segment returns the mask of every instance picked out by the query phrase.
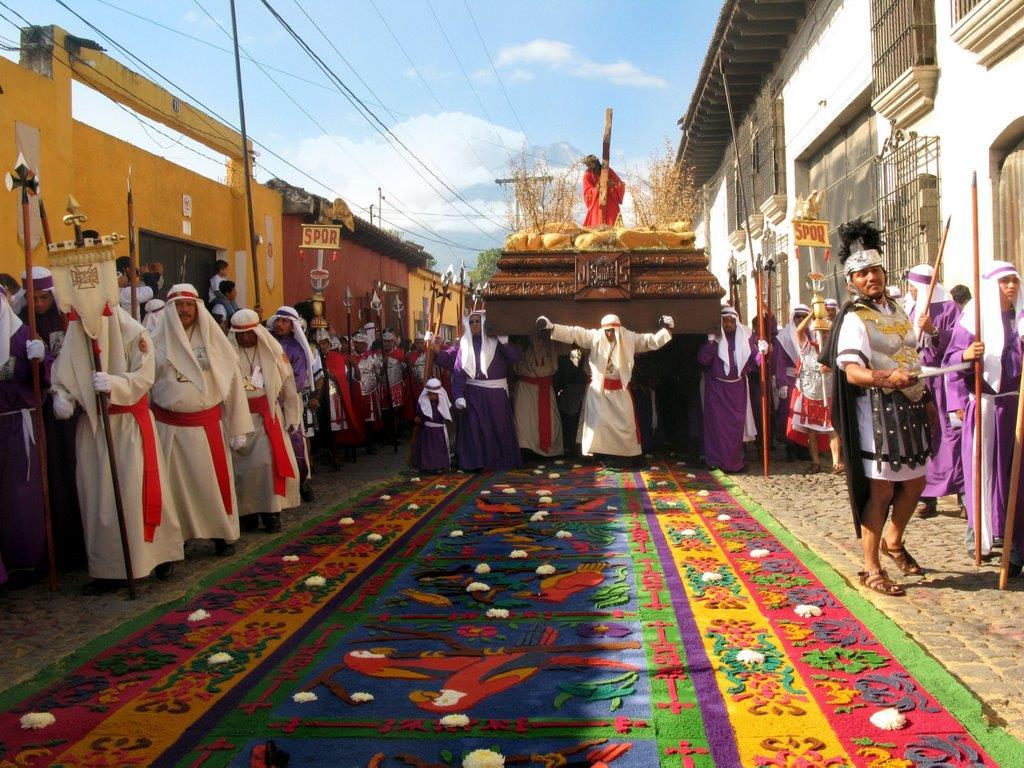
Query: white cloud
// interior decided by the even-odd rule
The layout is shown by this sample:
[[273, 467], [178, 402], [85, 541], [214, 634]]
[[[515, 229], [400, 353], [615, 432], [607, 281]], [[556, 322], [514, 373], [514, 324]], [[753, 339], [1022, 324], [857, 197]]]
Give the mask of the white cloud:
[[502, 48], [496, 61], [497, 66], [508, 66], [518, 64], [546, 64], [550, 66], [565, 64], [575, 59], [573, 46], [564, 42], [539, 38], [524, 44]]
[[532, 79], [533, 73], [524, 67], [531, 65], [542, 66], [583, 79], [603, 80], [615, 85], [652, 89], [668, 89], [668, 83], [662, 77], [645, 72], [630, 61], [597, 62], [578, 54], [572, 45], [559, 41], [539, 38], [523, 44], [503, 48], [498, 55], [497, 66], [513, 68], [510, 75], [512, 81], [523, 81]]

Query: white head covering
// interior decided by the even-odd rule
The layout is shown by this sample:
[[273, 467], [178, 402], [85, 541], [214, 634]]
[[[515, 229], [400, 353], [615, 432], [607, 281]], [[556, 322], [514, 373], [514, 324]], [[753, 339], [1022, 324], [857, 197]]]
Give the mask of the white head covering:
[[367, 335], [362, 331], [357, 331], [352, 337], [351, 341], [353, 345], [356, 343], [360, 343], [369, 344], [369, 340]]
[[165, 306], [165, 301], [158, 299], [152, 299], [145, 304], [146, 315], [143, 320], [144, 327], [152, 334], [154, 333], [162, 315], [162, 311]]
[[796, 320], [797, 314], [802, 313], [806, 315], [810, 313], [810, 308], [805, 304], [800, 303], [794, 306], [791, 312], [791, 319], [779, 332], [777, 336], [777, 341], [795, 365], [800, 356], [796, 330], [798, 324]]
[[[931, 281], [935, 269], [929, 264], [918, 264], [910, 269], [908, 275], [908, 282], [915, 286], [917, 293], [917, 298], [912, 306], [916, 306], [915, 317], [921, 317], [925, 311], [924, 303], [926, 298], [927, 288]], [[936, 282], [931, 299], [931, 304], [938, 304], [953, 300], [941, 283]]]
[[307, 371], [307, 389], [313, 388], [314, 382], [315, 356], [301, 327], [301, 317], [293, 307], [287, 305], [279, 307], [275, 314], [266, 321], [266, 326], [272, 333], [276, 319], [280, 318], [292, 321], [292, 335], [299, 343], [305, 355]]
[[827, 298], [825, 301], [826, 308], [833, 308], [838, 309], [839, 304], [837, 300], [832, 298]]
[[[958, 323], [985, 345], [985, 352], [983, 362], [983, 378], [997, 394], [1000, 390], [1001, 360], [1004, 343], [1004, 334], [1000, 296], [998, 281], [1005, 277], [1016, 276], [1020, 281], [1020, 275], [1012, 264], [1002, 261], [993, 261], [983, 273], [980, 288], [980, 297], [972, 298], [965, 307]], [[1019, 335], [1024, 336], [1024, 292], [1019, 291], [1013, 308], [1016, 330]], [[975, 331], [974, 312], [974, 302], [980, 298], [982, 332], [979, 340]]]
[[[735, 342], [735, 348], [734, 353], [738, 369], [736, 373], [743, 370], [750, 354], [750, 348], [749, 341], [752, 334], [750, 329], [740, 323], [738, 312], [730, 306], [724, 306], [721, 311], [721, 317], [731, 316], [736, 319]], [[731, 374], [731, 369], [728, 351], [728, 339], [723, 328], [719, 333], [718, 346], [718, 358], [723, 361], [724, 372], [727, 376]]]
[[10, 338], [22, 327], [22, 322], [13, 309], [6, 289], [0, 288], [0, 365], [6, 363], [10, 356]]
[[376, 339], [377, 334], [376, 330], [376, 326], [374, 322], [369, 322], [363, 325], [363, 331], [367, 339], [367, 344], [372, 346]]
[[256, 334], [258, 363], [263, 379], [263, 387], [271, 405], [277, 401], [283, 385], [281, 374], [278, 364], [285, 354], [280, 344], [260, 322], [257, 313], [250, 309], [239, 309], [230, 317], [229, 340], [237, 360], [242, 353], [237, 341], [237, 333], [252, 331]]
[[438, 411], [445, 420], [451, 421], [450, 400], [447, 393], [443, 388], [441, 382], [436, 378], [430, 378], [425, 384], [424, 388], [419, 395], [418, 402], [423, 413], [431, 414], [431, 404], [429, 400], [429, 394], [433, 393], [438, 395], [438, 400], [437, 405]]
[[[490, 363], [493, 359], [497, 348], [497, 339], [486, 336], [486, 313], [482, 310], [473, 310], [465, 317], [463, 323], [464, 332], [460, 340], [460, 359], [462, 367], [469, 379], [475, 378], [478, 369], [477, 365], [479, 361], [479, 370], [486, 376]], [[481, 320], [480, 335], [481, 340], [480, 361], [476, 360], [469, 323], [469, 319], [474, 316], [479, 316]]]
[[205, 393], [205, 376], [196, 358], [189, 338], [173, 305], [180, 300], [194, 300], [197, 309], [196, 329], [206, 350], [208, 362], [217, 392], [222, 400], [227, 398], [236, 372], [236, 353], [213, 316], [209, 312], [194, 286], [185, 283], [172, 286], [168, 293], [165, 309], [153, 335], [158, 368], [164, 359]]
[[[46, 291], [55, 292], [55, 288], [51, 270], [40, 266], [33, 266], [32, 273], [34, 291]], [[22, 284], [24, 287], [27, 283], [26, 272], [22, 272]]]

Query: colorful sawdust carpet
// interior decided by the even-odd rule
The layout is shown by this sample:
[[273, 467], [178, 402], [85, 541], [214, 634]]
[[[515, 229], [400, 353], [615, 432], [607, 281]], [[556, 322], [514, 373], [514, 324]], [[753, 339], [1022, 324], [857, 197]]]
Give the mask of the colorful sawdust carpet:
[[[16, 700], [9, 692], [0, 721], [0, 766], [246, 766], [269, 739], [291, 756], [291, 766], [614, 766], [866, 766], [894, 768], [997, 765], [1019, 745], [1003, 733], [986, 728], [977, 702], [845, 583], [791, 539], [764, 512], [742, 504], [714, 478], [667, 459], [665, 467], [622, 473], [561, 462], [507, 473], [398, 480], [268, 550], [200, 594], [102, 648], [81, 667], [36, 683], [34, 693]], [[23, 729], [20, 718], [30, 712], [51, 714], [55, 722], [40, 730]]]

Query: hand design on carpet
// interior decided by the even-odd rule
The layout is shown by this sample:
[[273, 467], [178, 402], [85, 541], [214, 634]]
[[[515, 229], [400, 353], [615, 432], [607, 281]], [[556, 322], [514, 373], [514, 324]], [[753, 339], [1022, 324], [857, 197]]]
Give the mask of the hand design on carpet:
[[[378, 633], [372, 638], [361, 642], [374, 644], [373, 648], [348, 651], [342, 663], [329, 668], [308, 684], [306, 691], [321, 684], [342, 700], [354, 704], [345, 688], [334, 677], [345, 668], [375, 678], [406, 680], [441, 680], [436, 689], [419, 689], [409, 693], [409, 698], [419, 709], [438, 714], [465, 712], [491, 697], [509, 690], [546, 670], [563, 669], [611, 669], [637, 673], [637, 665], [591, 655], [598, 653], [642, 648], [638, 641], [616, 641], [558, 645], [558, 629], [545, 627], [538, 642], [514, 646], [477, 649], [445, 634], [370, 624], [368, 628]], [[376, 644], [423, 640], [439, 642], [445, 649], [400, 653], [396, 648]]]

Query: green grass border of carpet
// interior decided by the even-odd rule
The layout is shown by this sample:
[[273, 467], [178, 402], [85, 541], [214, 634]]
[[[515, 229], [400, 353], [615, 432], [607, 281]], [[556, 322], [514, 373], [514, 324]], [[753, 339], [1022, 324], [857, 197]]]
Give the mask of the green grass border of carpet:
[[0, 693], [0, 711], [8, 711], [21, 701], [38, 693], [43, 689], [74, 669], [88, 662], [101, 653], [169, 611], [180, 607], [217, 582], [248, 566], [271, 550], [284, 544], [287, 536], [295, 537], [305, 534], [344, 507], [349, 506], [400, 481], [400, 475], [373, 483], [345, 497], [320, 514], [315, 515], [296, 528], [289, 528], [281, 535], [263, 543], [241, 557], [220, 566], [191, 584], [183, 595], [155, 606], [100, 635], [74, 651], [45, 666], [31, 678]]
[[988, 722], [980, 699], [893, 620], [857, 591], [841, 573], [811, 550], [792, 533], [767, 509], [756, 501], [730, 478], [719, 472], [713, 472], [712, 476], [752, 515], [796, 555], [823, 584], [838, 597], [857, 619], [864, 623], [871, 631], [957, 720], [961, 722], [998, 765], [1011, 766], [1024, 754], [1024, 743], [999, 726]]

